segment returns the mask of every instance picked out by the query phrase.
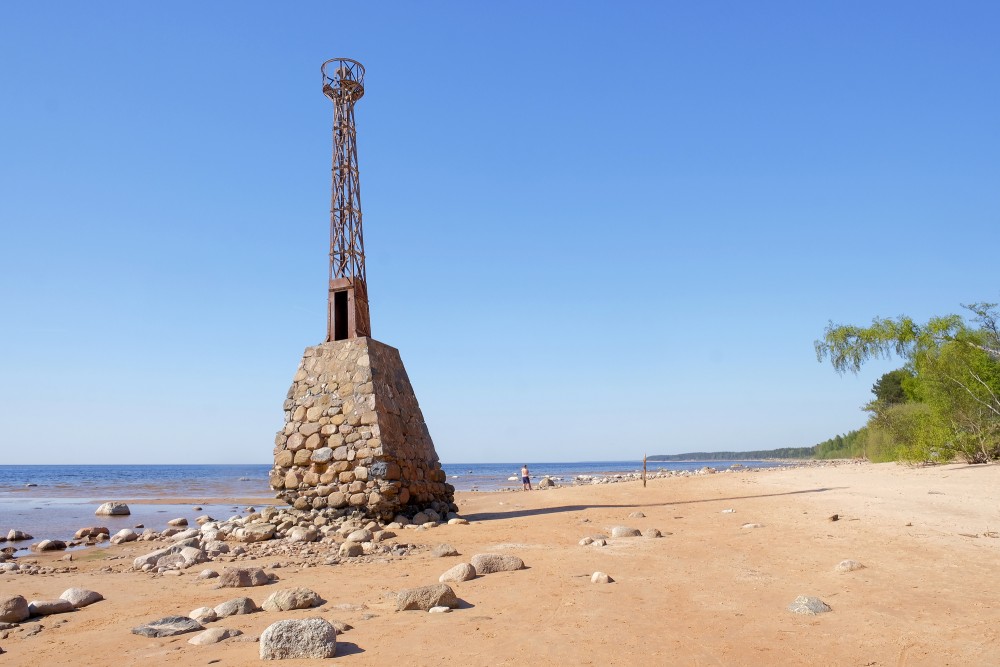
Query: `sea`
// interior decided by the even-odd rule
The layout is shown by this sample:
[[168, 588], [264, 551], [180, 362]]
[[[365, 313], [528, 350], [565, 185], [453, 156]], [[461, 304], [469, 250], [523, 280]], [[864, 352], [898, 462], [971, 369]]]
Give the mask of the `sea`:
[[[69, 539], [79, 528], [98, 525], [108, 527], [113, 534], [122, 528], [146, 527], [161, 531], [170, 519], [183, 517], [193, 524], [194, 517], [206, 514], [216, 519], [227, 519], [277, 502], [267, 483], [271, 464], [232, 464], [223, 465], [0, 465], [0, 541], [13, 529], [29, 533], [38, 541], [42, 539]], [[520, 488], [520, 463], [442, 463], [449, 482], [459, 491], [498, 491]], [[534, 482], [546, 476], [568, 485], [579, 475], [599, 477], [642, 471], [642, 461], [527, 462]], [[747, 468], [778, 467], [781, 461], [722, 461], [648, 462], [647, 469], [650, 473], [662, 470], [695, 470], [707, 466], [723, 469], [737, 463]], [[95, 516], [94, 512], [99, 505], [109, 501], [128, 501], [132, 513], [127, 516]]]

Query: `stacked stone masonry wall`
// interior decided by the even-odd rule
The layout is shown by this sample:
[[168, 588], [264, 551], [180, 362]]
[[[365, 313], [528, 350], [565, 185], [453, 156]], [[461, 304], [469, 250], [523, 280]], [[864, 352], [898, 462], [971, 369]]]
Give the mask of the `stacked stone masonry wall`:
[[299, 509], [356, 509], [376, 518], [386, 518], [444, 504], [453, 507], [454, 489], [447, 482], [398, 350], [368, 337], [321, 344], [306, 349], [284, 404], [286, 423], [275, 439], [274, 466], [270, 474], [270, 485], [285, 501]]

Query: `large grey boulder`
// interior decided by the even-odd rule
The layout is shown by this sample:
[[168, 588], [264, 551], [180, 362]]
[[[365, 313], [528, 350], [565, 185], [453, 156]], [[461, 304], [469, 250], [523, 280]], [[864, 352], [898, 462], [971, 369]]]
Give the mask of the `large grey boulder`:
[[198, 631], [204, 629], [202, 625], [196, 621], [188, 617], [176, 616], [169, 616], [135, 627], [130, 631], [134, 634], [154, 638], [175, 636], [181, 634]]
[[7, 597], [0, 597], [0, 622], [7, 623], [18, 623], [22, 622], [30, 617], [30, 613], [28, 603], [23, 596], [18, 595]]
[[276, 591], [269, 596], [262, 604], [262, 609], [269, 611], [286, 611], [298, 609], [305, 609], [321, 605], [324, 601], [314, 591], [304, 588], [297, 588], [293, 589], [285, 589]]
[[74, 607], [72, 603], [62, 598], [57, 600], [33, 600], [28, 605], [31, 616], [44, 616], [72, 611]]
[[505, 571], [512, 571], [519, 570], [524, 568], [524, 563], [519, 557], [511, 555], [493, 554], [477, 554], [472, 557], [471, 564], [475, 569], [478, 574], [482, 575]]
[[253, 587], [263, 585], [270, 583], [270, 579], [266, 573], [260, 568], [225, 568], [219, 578], [218, 586], [223, 588], [228, 587]]
[[458, 582], [467, 581], [475, 578], [477, 574], [475, 567], [468, 563], [459, 563], [442, 574], [439, 578], [439, 582]]
[[7, 535], [7, 541], [21, 541], [33, 539], [33, 536], [25, 532], [18, 530], [11, 529]]
[[433, 607], [440, 606], [457, 607], [459, 603], [458, 599], [452, 588], [446, 584], [440, 582], [439, 584], [410, 589], [405, 589], [397, 593], [397, 611], [412, 610], [428, 611]]
[[127, 504], [120, 502], [106, 502], [98, 507], [94, 515], [103, 516], [117, 516], [130, 515], [130, 510]]
[[46, 539], [33, 546], [34, 550], [40, 552], [64, 550], [68, 547], [65, 541]]
[[259, 611], [257, 605], [251, 598], [245, 597], [240, 597], [222, 603], [216, 606], [214, 610], [218, 619], [224, 618], [230, 616], [248, 614]]
[[60, 598], [69, 602], [73, 605], [73, 608], [81, 608], [95, 603], [104, 599], [100, 593], [80, 588], [69, 588], [61, 594]]
[[285, 620], [279, 621], [266, 628], [260, 637], [259, 653], [261, 660], [308, 658], [315, 659], [330, 658], [335, 656], [337, 644], [335, 627], [325, 620], [318, 617], [300, 620]]
[[134, 530], [128, 528], [124, 528], [115, 533], [110, 539], [111, 544], [120, 544], [137, 540], [139, 536]]

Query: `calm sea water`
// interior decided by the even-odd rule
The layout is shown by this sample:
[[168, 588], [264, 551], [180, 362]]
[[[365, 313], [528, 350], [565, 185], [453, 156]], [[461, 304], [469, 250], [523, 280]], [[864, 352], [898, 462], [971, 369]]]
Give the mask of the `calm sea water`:
[[[245, 506], [234, 504], [235, 499], [254, 498], [257, 509], [273, 499], [273, 492], [268, 488], [267, 476], [271, 466], [267, 464], [239, 465], [158, 465], [0, 466], [0, 539], [11, 529], [26, 531], [39, 539], [68, 539], [78, 528], [95, 525], [107, 526], [112, 532], [139, 524], [161, 531], [171, 518], [184, 517], [193, 523], [195, 517], [205, 513], [221, 520], [245, 511]], [[520, 487], [520, 463], [449, 463], [442, 466], [451, 484], [461, 491], [488, 491]], [[570, 483], [576, 475], [609, 475], [641, 471], [641, 461], [529, 463], [533, 482], [546, 475]], [[736, 462], [658, 462], [648, 464], [648, 470], [693, 470], [709, 465], [720, 470]], [[113, 500], [129, 500], [132, 514], [124, 517], [96, 517], [93, 512], [101, 503]], [[763, 461], [740, 461], [745, 467], [772, 467], [782, 464]], [[165, 504], [147, 504], [143, 500], [169, 501]], [[182, 499], [194, 500], [192, 504], [168, 502]], [[203, 509], [194, 510], [195, 503]]]

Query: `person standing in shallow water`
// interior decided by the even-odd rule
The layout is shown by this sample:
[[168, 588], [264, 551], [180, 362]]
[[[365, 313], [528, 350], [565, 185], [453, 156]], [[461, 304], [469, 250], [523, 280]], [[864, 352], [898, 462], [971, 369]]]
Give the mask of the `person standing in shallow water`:
[[526, 463], [521, 470], [521, 475], [523, 487], [523, 490], [531, 490], [530, 474]]

